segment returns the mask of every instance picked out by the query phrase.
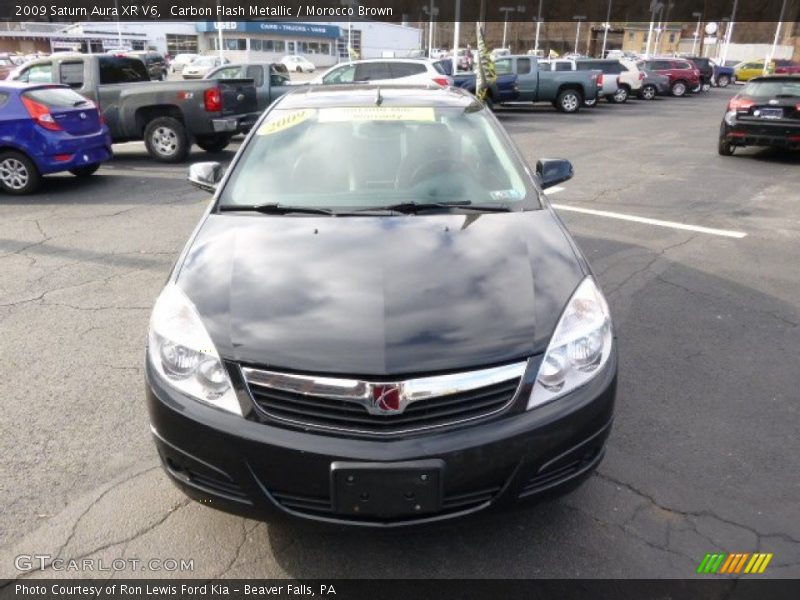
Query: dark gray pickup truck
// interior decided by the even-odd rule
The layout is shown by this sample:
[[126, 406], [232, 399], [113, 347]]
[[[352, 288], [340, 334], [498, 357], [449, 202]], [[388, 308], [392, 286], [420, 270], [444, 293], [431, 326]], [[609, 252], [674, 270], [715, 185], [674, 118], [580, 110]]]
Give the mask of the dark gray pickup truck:
[[193, 143], [210, 152], [218, 152], [225, 148], [234, 134], [248, 132], [258, 118], [256, 92], [252, 80], [232, 79], [152, 82], [143, 62], [135, 58], [105, 54], [80, 54], [64, 53], [26, 63], [11, 75], [12, 79], [34, 83], [48, 82], [65, 84], [97, 104], [110, 129], [113, 143], [143, 139], [150, 155], [161, 162], [179, 162], [185, 160]]
[[249, 62], [224, 65], [211, 70], [203, 79], [253, 79], [256, 90], [258, 110], [263, 111], [277, 98], [293, 89], [297, 89], [297, 85], [292, 86], [290, 82], [290, 76], [287, 69], [282, 63], [260, 62]]
[[577, 112], [585, 100], [594, 100], [597, 96], [600, 71], [574, 71], [554, 72], [540, 69], [536, 58], [528, 55], [507, 55], [495, 59], [496, 71], [498, 75], [513, 73], [517, 75], [518, 101], [541, 102], [551, 102], [555, 108], [563, 112], [570, 113]]

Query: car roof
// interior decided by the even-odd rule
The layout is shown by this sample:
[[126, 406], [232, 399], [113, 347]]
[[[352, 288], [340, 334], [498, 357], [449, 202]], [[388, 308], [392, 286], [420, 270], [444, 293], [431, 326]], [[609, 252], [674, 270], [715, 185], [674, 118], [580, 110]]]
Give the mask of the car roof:
[[386, 58], [366, 59], [352, 60], [342, 64], [363, 64], [383, 62], [403, 62], [407, 63], [430, 64], [441, 61], [443, 59], [433, 59], [407, 58], [398, 57], [396, 58]]
[[67, 85], [55, 83], [31, 83], [14, 80], [0, 80], [0, 90], [4, 90], [8, 91], [15, 90], [19, 90], [36, 89], [57, 87], [55, 88], [71, 89]]
[[336, 106], [357, 107], [375, 106], [379, 97], [381, 106], [442, 107], [466, 108], [474, 105], [478, 106], [478, 101], [474, 96], [459, 88], [446, 88], [435, 85], [381, 85], [346, 84], [342, 85], [312, 85], [298, 86], [298, 89], [284, 95], [278, 101], [277, 106], [282, 109], [319, 108]]
[[800, 74], [773, 74], [771, 75], [761, 76], [755, 77], [749, 80], [749, 82], [770, 81], [779, 81], [800, 82]]

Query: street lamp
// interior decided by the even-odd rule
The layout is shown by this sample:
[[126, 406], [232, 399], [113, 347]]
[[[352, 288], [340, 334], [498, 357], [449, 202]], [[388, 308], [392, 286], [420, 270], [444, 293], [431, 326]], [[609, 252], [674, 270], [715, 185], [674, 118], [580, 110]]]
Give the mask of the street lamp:
[[728, 26], [726, 30], [724, 46], [720, 60], [723, 66], [726, 60], [733, 30], [735, 23], [734, 21], [737, 9], [738, 4], [738, 0], [734, 0], [730, 20]]
[[534, 55], [538, 57], [538, 48], [539, 42], [540, 28], [542, 21], [541, 13], [542, 11], [542, 0], [539, 0], [538, 11], [537, 17], [533, 18], [536, 22], [535, 40], [534, 51]]
[[460, 29], [461, 9], [461, 0], [455, 0], [455, 11], [454, 32], [452, 66], [452, 70], [454, 77], [458, 71], [458, 61]]
[[698, 18], [696, 30], [693, 37], [692, 56], [695, 56], [695, 50], [700, 31], [701, 22], [702, 16], [702, 12], [692, 12], [692, 16]]
[[783, 0], [779, 17], [777, 24], [773, 43], [769, 52], [765, 59], [763, 71], [763, 75], [768, 75], [769, 66], [772, 61], [773, 60], [780, 35], [780, 31], [782, 27], [786, 4], [786, 0]]
[[651, 15], [651, 20], [649, 24], [649, 27], [646, 44], [645, 55], [649, 57], [650, 55], [650, 47], [656, 14], [659, 10], [663, 10], [663, 4], [656, 0], [652, 0], [650, 5]]
[[428, 58], [432, 58], [433, 42], [434, 20], [435, 16], [439, 15], [439, 9], [434, 4], [434, 0], [430, 0], [430, 7], [423, 6], [423, 12], [429, 15], [428, 49]]
[[502, 7], [498, 10], [505, 13], [503, 33], [502, 48], [506, 48], [507, 32], [508, 14], [512, 12], [516, 12], [518, 8], [512, 7]]
[[574, 50], [575, 54], [579, 54], [578, 50], [581, 25], [582, 21], [586, 19], [586, 16], [581, 16], [577, 15], [573, 16], [573, 20], [577, 21], [576, 31], [575, 46]]
[[612, 5], [612, 0], [609, 0], [608, 4], [607, 17], [606, 22], [603, 24], [604, 32], [602, 49], [600, 58], [605, 58], [606, 52], [607, 39], [608, 31], [610, 27], [610, 20]]

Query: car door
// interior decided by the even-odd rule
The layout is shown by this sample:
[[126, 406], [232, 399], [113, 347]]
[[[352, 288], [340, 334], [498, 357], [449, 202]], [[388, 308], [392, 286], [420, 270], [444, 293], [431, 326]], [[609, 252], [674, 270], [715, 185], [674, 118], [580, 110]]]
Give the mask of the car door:
[[537, 87], [543, 84], [538, 81], [537, 72], [537, 64], [535, 64], [535, 58], [531, 57], [519, 57], [514, 60], [513, 72], [517, 74], [517, 83], [521, 98], [526, 98], [534, 99], [537, 95]]

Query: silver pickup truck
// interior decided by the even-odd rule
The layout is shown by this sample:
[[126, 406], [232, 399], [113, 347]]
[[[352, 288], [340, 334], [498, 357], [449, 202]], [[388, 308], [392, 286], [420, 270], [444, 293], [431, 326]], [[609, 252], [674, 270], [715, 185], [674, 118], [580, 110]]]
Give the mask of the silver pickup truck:
[[570, 113], [577, 112], [586, 100], [590, 101], [597, 98], [600, 71], [573, 71], [555, 72], [541, 68], [535, 56], [523, 55], [508, 55], [495, 59], [497, 75], [512, 73], [517, 75], [518, 96], [517, 101], [542, 102], [551, 102], [555, 108], [563, 112]]
[[34, 83], [63, 83], [97, 104], [110, 129], [113, 143], [143, 139], [150, 155], [161, 162], [179, 162], [185, 160], [193, 143], [210, 152], [218, 152], [225, 148], [234, 134], [248, 132], [259, 116], [255, 88], [251, 79], [231, 79], [184, 81], [151, 81], [144, 63], [137, 58], [107, 54], [82, 54], [64, 53], [26, 63], [15, 71], [9, 78]]

